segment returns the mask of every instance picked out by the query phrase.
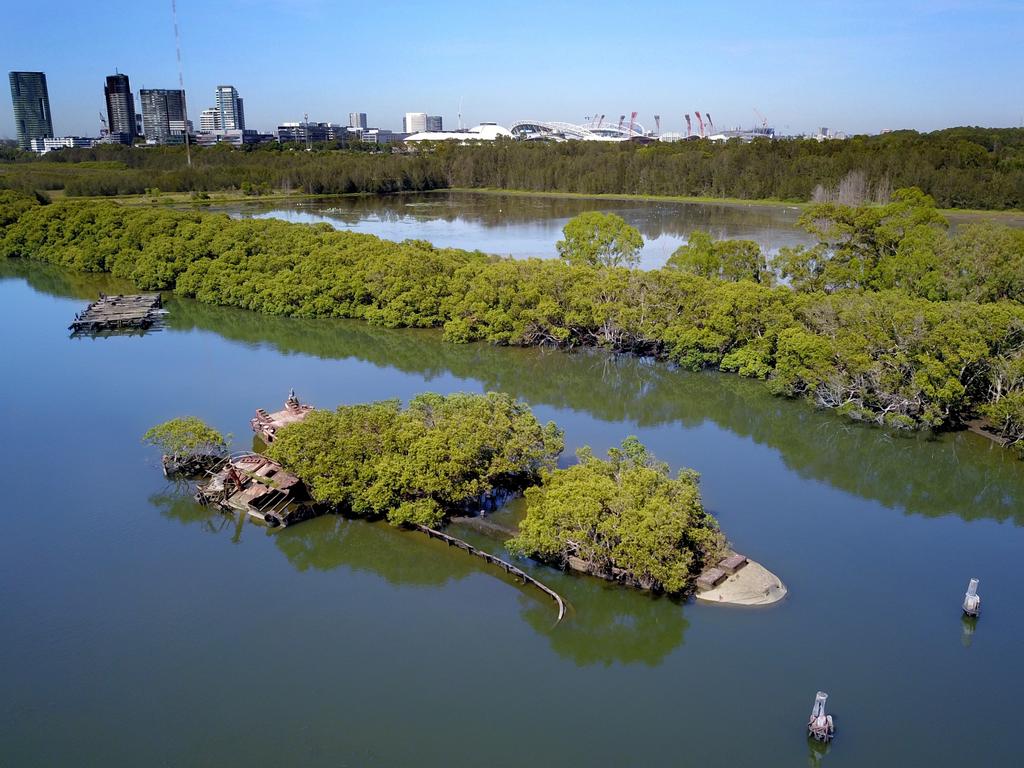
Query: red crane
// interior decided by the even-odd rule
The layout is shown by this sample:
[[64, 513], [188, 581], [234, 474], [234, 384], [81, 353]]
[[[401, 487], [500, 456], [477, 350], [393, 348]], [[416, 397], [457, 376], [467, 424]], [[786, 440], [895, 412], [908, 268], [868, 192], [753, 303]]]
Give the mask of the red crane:
[[638, 113], [636, 111], [632, 111], [630, 118], [630, 121], [628, 129], [631, 136], [633, 135], [635, 121]]

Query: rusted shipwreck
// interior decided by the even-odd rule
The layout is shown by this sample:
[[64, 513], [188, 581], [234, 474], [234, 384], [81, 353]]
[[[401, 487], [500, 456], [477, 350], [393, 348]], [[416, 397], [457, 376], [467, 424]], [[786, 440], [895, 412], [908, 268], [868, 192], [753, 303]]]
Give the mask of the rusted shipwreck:
[[196, 500], [203, 504], [216, 506], [225, 511], [239, 511], [270, 526], [287, 526], [323, 514], [326, 510], [313, 499], [305, 483], [271, 459], [258, 453], [243, 453], [227, 458], [219, 469], [211, 473], [208, 479], [197, 486]]
[[301, 403], [292, 388], [285, 402], [283, 410], [270, 413], [261, 408], [256, 410], [256, 415], [250, 422], [253, 431], [267, 444], [273, 442], [278, 431], [288, 425], [302, 421], [313, 409], [312, 405]]
[[[270, 526], [286, 526], [326, 513], [325, 506], [316, 502], [305, 483], [268, 456], [254, 452], [243, 452], [226, 458], [206, 474], [207, 478], [197, 485], [196, 498], [200, 503], [216, 506], [225, 511], [238, 511]], [[285, 402], [283, 410], [272, 413], [260, 408], [250, 423], [253, 430], [266, 444], [271, 444], [280, 428], [301, 421], [314, 407], [301, 403], [292, 388]]]
[[159, 292], [149, 294], [108, 296], [101, 294], [98, 300], [89, 304], [82, 312], [77, 314], [69, 327], [72, 335], [106, 333], [120, 333], [149, 330], [159, 328], [166, 314], [162, 306], [162, 300]]

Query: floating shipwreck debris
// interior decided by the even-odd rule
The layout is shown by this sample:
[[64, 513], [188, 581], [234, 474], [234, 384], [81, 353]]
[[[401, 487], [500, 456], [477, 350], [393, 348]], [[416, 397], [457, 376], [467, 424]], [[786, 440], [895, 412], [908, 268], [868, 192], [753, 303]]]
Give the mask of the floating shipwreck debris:
[[828, 697], [827, 693], [819, 691], [816, 696], [807, 727], [809, 736], [819, 741], [828, 742], [834, 737], [834, 726], [833, 717], [825, 713], [825, 704]]
[[273, 441], [278, 430], [288, 425], [302, 421], [313, 409], [312, 405], [302, 404], [296, 396], [294, 389], [291, 389], [285, 402], [283, 410], [271, 413], [261, 408], [256, 410], [256, 415], [250, 422], [253, 431], [268, 444]]
[[98, 300], [88, 305], [84, 311], [76, 315], [74, 320], [69, 327], [73, 334], [121, 333], [139, 330], [143, 331], [157, 329], [167, 313], [162, 307], [162, 300], [159, 292], [150, 294], [106, 296], [102, 294]]
[[209, 479], [197, 485], [196, 500], [203, 504], [215, 505], [225, 511], [236, 510], [270, 526], [285, 526], [323, 514], [324, 508], [313, 500], [308, 488], [299, 478], [283, 469], [280, 464], [265, 456], [254, 453], [244, 453], [227, 458], [217, 471], [211, 473]]
[[751, 606], [772, 604], [784, 598], [788, 591], [781, 579], [758, 563], [741, 554], [732, 553], [706, 569], [696, 579], [697, 599], [704, 602], [723, 604]]

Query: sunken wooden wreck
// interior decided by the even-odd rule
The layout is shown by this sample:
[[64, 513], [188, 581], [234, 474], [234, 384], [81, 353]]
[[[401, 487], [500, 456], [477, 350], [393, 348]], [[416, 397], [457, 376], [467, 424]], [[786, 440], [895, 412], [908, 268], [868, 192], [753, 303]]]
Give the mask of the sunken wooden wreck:
[[89, 304], [83, 312], [77, 314], [69, 327], [73, 335], [107, 333], [119, 333], [150, 330], [160, 326], [166, 313], [163, 307], [160, 293], [149, 294], [108, 296], [101, 294], [98, 300]]
[[250, 422], [253, 431], [267, 444], [273, 442], [277, 432], [285, 426], [302, 421], [313, 409], [312, 405], [300, 403], [293, 388], [289, 393], [282, 410], [270, 413], [261, 408], [256, 410], [256, 415]]
[[164, 476], [170, 478], [193, 478], [217, 469], [225, 459], [224, 455], [212, 453], [198, 453], [183, 457], [166, 455], [161, 455], [161, 464]]
[[225, 511], [239, 511], [270, 526], [287, 526], [322, 514], [327, 511], [324, 506], [315, 502], [304, 482], [268, 457], [254, 453], [244, 453], [230, 457], [204, 481], [197, 485], [196, 500], [201, 503], [216, 506]]

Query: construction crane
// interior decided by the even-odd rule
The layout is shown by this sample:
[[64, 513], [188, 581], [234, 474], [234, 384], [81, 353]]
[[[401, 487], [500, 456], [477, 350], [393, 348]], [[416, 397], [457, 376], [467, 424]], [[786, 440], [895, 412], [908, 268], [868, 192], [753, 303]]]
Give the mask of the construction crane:
[[686, 133], [687, 137], [691, 136], [692, 132], [691, 117], [689, 113], [687, 113], [684, 115], [686, 126]]
[[699, 134], [702, 139], [705, 135], [704, 123], [700, 112], [695, 110], [695, 116], [698, 122], [699, 128]]
[[654, 115], [656, 129], [655, 127], [655, 134], [660, 136], [660, 115]]
[[761, 121], [761, 128], [768, 128], [768, 121], [766, 117], [755, 107], [752, 109]]
[[100, 131], [100, 135], [101, 137], [105, 136], [109, 134], [109, 128], [108, 123], [101, 111], [99, 115], [102, 127]]
[[184, 129], [184, 135], [186, 152], [187, 164], [190, 169], [192, 165], [191, 156], [189, 131], [188, 129], [189, 125], [186, 102], [184, 96], [185, 89], [183, 79], [183, 73], [181, 55], [180, 37], [177, 18], [176, 7], [176, 0], [172, 0], [172, 14], [179, 79], [179, 86], [183, 96], [182, 101]]

